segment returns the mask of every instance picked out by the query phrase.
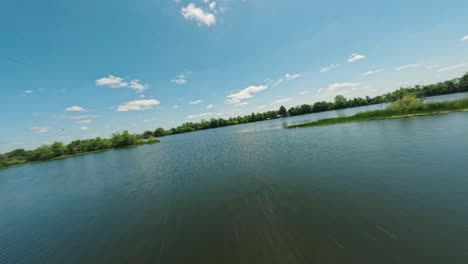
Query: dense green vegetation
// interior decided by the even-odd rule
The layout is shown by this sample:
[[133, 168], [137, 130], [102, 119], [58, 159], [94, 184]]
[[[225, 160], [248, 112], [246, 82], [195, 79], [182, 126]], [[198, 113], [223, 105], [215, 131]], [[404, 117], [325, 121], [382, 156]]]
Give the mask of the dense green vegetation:
[[[272, 119], [341, 109], [383, 103], [396, 102], [387, 110], [362, 113], [355, 116], [338, 119], [323, 120], [301, 126], [321, 125], [379, 119], [412, 114], [429, 114], [444, 111], [458, 111], [464, 107], [464, 101], [434, 104], [424, 104], [418, 100], [413, 101], [417, 98], [463, 92], [468, 92], [468, 73], [462, 77], [435, 84], [424, 86], [417, 86], [409, 88], [402, 88], [380, 96], [348, 99], [341, 95], [336, 96], [334, 102], [317, 102], [311, 105], [306, 104], [290, 108], [288, 111], [283, 105], [276, 111], [270, 111], [262, 113], [254, 113], [244, 116], [232, 117], [228, 119], [220, 119], [203, 120], [197, 123], [187, 122], [178, 127], [169, 129], [158, 128], [154, 131], [147, 131], [140, 135], [133, 135], [127, 132], [113, 134], [110, 139], [103, 139], [99, 138], [73, 141], [67, 145], [58, 142], [40, 147], [34, 150], [19, 149], [0, 155], [0, 168], [8, 167], [26, 163], [58, 159], [117, 148], [156, 143], [160, 141], [154, 138], [200, 130], [222, 127]], [[409, 103], [409, 107], [401, 106]]]
[[135, 146], [145, 144], [149, 144], [158, 143], [159, 141], [151, 136], [146, 138], [144, 135], [136, 135], [130, 134], [127, 130], [122, 133], [114, 133], [111, 138], [107, 139], [99, 138], [73, 141], [66, 145], [59, 142], [55, 142], [50, 145], [45, 145], [33, 150], [16, 149], [16, 150], [0, 155], [0, 168], [8, 167], [28, 163], [58, 159], [79, 155], [103, 151], [109, 150], [115, 148], [121, 148]]
[[391, 104], [387, 109], [383, 110], [370, 111], [359, 113], [355, 115], [347, 117], [342, 117], [325, 119], [300, 125], [290, 126], [288, 128], [312, 127], [315, 126], [323, 126], [346, 123], [388, 119], [403, 118], [418, 116], [430, 115], [461, 111], [468, 111], [468, 99], [445, 102], [433, 103], [425, 103], [411, 95], [407, 95], [401, 99]]
[[[394, 102], [401, 99], [408, 94], [418, 98], [462, 92], [468, 92], [468, 74], [465, 74], [463, 77], [435, 84], [423, 86], [418, 85], [408, 88], [401, 88], [395, 91], [382, 95], [371, 98], [371, 97], [348, 99], [341, 95], [336, 96], [334, 102], [328, 102], [324, 101], [315, 103], [311, 105], [306, 104], [294, 107], [288, 110], [282, 105], [278, 111], [270, 111], [262, 113], [254, 113], [244, 116], [232, 117], [228, 119], [220, 119], [203, 120], [197, 123], [187, 122], [178, 127], [167, 130], [160, 128], [153, 132], [154, 136], [159, 137], [170, 135], [190, 132], [200, 130], [215, 128], [272, 119], [288, 116], [293, 116], [334, 110], [376, 104]], [[151, 134], [151, 130], [144, 133]]]

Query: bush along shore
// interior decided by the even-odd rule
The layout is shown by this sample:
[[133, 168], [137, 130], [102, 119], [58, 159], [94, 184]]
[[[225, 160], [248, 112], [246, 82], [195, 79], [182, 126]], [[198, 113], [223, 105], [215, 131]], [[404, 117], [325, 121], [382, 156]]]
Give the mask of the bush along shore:
[[468, 111], [468, 98], [454, 101], [433, 103], [425, 103], [411, 95], [408, 95], [393, 103], [384, 110], [379, 110], [363, 112], [352, 116], [324, 119], [299, 125], [288, 126], [288, 128], [296, 128], [320, 126], [325, 126], [346, 123], [390, 119], [403, 118], [441, 114], [452, 112]]
[[55, 142], [50, 145], [45, 145], [33, 150], [16, 149], [16, 150], [0, 155], [0, 169], [27, 164], [67, 158], [82, 155], [107, 151], [112, 149], [125, 148], [148, 144], [153, 144], [161, 142], [152, 136], [144, 135], [138, 135], [130, 134], [127, 130], [122, 133], [114, 133], [111, 138], [107, 139], [99, 138], [73, 141], [66, 145], [59, 142]]

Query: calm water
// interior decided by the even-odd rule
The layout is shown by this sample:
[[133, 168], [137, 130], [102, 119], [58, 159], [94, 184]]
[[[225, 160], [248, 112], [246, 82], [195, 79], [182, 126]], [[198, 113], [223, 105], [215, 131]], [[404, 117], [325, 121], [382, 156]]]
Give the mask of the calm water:
[[0, 263], [184, 263], [458, 263], [468, 263], [468, 113], [454, 113], [446, 115], [289, 130], [281, 129], [283, 123], [292, 124], [324, 117], [350, 114], [363, 109], [352, 109], [205, 131], [163, 138], [161, 144], [121, 150], [26, 166], [0, 171]]

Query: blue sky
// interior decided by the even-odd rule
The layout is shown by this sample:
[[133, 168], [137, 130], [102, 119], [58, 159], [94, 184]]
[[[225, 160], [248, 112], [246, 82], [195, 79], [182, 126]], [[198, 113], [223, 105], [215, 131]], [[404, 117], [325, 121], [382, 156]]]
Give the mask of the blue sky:
[[288, 107], [320, 100], [330, 100], [339, 93], [351, 97], [381, 94], [408, 85], [431, 83], [460, 76], [468, 70], [468, 1], [380, 1], [370, 0], [348, 1], [220, 0], [211, 1], [197, 0], [119, 0], [45, 1], [16, 0], [3, 2], [0, 12], [0, 78], [0, 112], [0, 152], [20, 148], [31, 148], [57, 141], [68, 142], [76, 138], [107, 137], [113, 132], [126, 129], [137, 133], [159, 127], [169, 128], [188, 121], [246, 114], [276, 109], [282, 104]]

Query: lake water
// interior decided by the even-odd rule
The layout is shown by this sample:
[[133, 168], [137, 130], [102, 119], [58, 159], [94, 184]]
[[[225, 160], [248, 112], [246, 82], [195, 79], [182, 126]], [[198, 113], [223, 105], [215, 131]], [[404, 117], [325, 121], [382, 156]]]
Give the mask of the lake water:
[[205, 263], [468, 263], [468, 113], [454, 113], [443, 115], [289, 130], [280, 128], [285, 124], [295, 124], [327, 117], [344, 115], [384, 106], [372, 106], [202, 131], [163, 138], [160, 144], [77, 157], [63, 160], [30, 165], [0, 171], [0, 264], [17, 263]]

